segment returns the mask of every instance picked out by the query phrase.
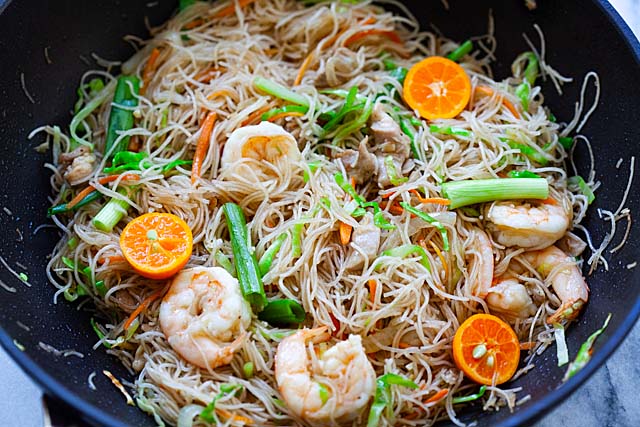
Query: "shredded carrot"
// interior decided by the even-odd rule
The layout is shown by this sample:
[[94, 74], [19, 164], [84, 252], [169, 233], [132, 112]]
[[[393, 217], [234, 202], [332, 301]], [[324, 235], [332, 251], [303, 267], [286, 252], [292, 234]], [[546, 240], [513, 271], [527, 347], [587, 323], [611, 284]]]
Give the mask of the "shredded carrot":
[[207, 116], [202, 126], [192, 164], [191, 179], [192, 184], [194, 184], [200, 176], [202, 164], [209, 149], [210, 139], [212, 130], [217, 117], [216, 112], [210, 112]]
[[339, 232], [341, 244], [345, 246], [349, 244], [351, 237], [353, 227], [350, 225], [346, 223], [342, 222], [340, 222], [339, 227]]
[[234, 414], [230, 412], [225, 409], [216, 407], [216, 412], [217, 412], [223, 417], [229, 420], [240, 422], [246, 425], [252, 425], [254, 422], [250, 419], [246, 417], [240, 415]]
[[231, 91], [227, 90], [219, 90], [213, 92], [207, 96], [207, 100], [212, 100], [218, 97], [229, 97], [234, 98], [234, 94]]
[[304, 116], [304, 114], [299, 112], [283, 112], [278, 114], [277, 114], [268, 119], [268, 121], [273, 122], [281, 118], [288, 117], [300, 117]]
[[445, 272], [445, 280], [446, 278], [446, 273], [448, 270], [448, 266], [446, 260], [443, 255], [440, 249], [431, 241], [429, 241], [430, 244], [433, 248], [437, 255], [441, 261]]
[[449, 392], [449, 389], [441, 389], [433, 395], [428, 399], [423, 402], [425, 404], [429, 404], [437, 402], [441, 400], [447, 396]]
[[550, 197], [548, 197], [548, 198], [541, 201], [544, 204], [553, 205], [557, 205], [558, 203], [554, 198]]
[[306, 71], [314, 59], [315, 56], [313, 50], [305, 59], [303, 62], [294, 82], [294, 86], [299, 86], [302, 81], [304, 75]]
[[[514, 105], [505, 97], [503, 95], [502, 100], [503, 105], [513, 114], [516, 119], [520, 119], [521, 117]], [[485, 86], [476, 86], [475, 91], [476, 94], [481, 94], [487, 96], [493, 96], [495, 92], [492, 88]]]
[[[215, 18], [223, 18], [234, 14], [236, 9], [235, 1], [232, 1], [232, 4], [231, 4], [225, 8], [224, 8], [215, 15]], [[252, 3], [256, 1], [257, 0], [238, 0], [238, 6], [241, 8], [245, 7]]]
[[[384, 201], [380, 204], [381, 208], [386, 209], [388, 205], [388, 211], [393, 214], [396, 215], [401, 215], [404, 213], [404, 209], [396, 203], [395, 202], [390, 204]], [[416, 216], [412, 214], [411, 213], [411, 217], [413, 218]]]
[[122, 262], [126, 260], [125, 259], [122, 255], [113, 255], [111, 256], [101, 257], [97, 260], [99, 264], [103, 264], [107, 262], [108, 261], [110, 265], [111, 264], [118, 262]]
[[374, 305], [375, 303], [375, 299], [377, 287], [377, 281], [374, 279], [369, 279], [367, 283], [368, 283], [370, 300]]
[[160, 54], [160, 50], [158, 48], [154, 48], [151, 53], [150, 56], [145, 65], [142, 76], [143, 76], [143, 84], [140, 89], [140, 93], [143, 94], [151, 81], [156, 68], [156, 63], [158, 58]]
[[204, 20], [200, 18], [194, 19], [196, 20], [191, 21], [185, 25], [184, 24], [183, 30], [190, 30], [203, 24], [204, 22]]
[[371, 35], [378, 35], [383, 36], [389, 39], [395, 43], [402, 44], [402, 39], [395, 31], [375, 29], [368, 29], [359, 32], [351, 36], [344, 42], [344, 46], [347, 46]]
[[414, 193], [420, 202], [423, 203], [439, 204], [440, 205], [447, 206], [451, 203], [449, 199], [441, 198], [426, 198], [422, 197], [420, 193], [415, 189], [411, 189], [410, 192]]
[[[135, 174], [126, 173], [121, 175], [111, 175], [103, 177], [98, 179], [98, 182], [103, 185], [112, 182], [116, 180], [122, 176], [122, 181], [131, 180], [139, 180], [139, 176]], [[67, 203], [67, 208], [70, 209], [72, 208], [93, 191], [96, 189], [93, 185], [89, 185], [78, 193], [71, 201]]]
[[255, 111], [249, 115], [247, 119], [246, 118], [244, 122], [242, 122], [242, 126], [246, 126], [254, 123], [259, 120], [262, 115], [267, 112], [272, 108], [269, 104], [266, 106], [261, 108]]
[[520, 345], [520, 349], [523, 350], [530, 350], [534, 348], [536, 344], [536, 342], [529, 341], [527, 342], [521, 342]]
[[411, 345], [405, 342], [400, 341], [398, 345], [400, 349], [405, 349], [411, 347]]
[[137, 317], [143, 311], [147, 308], [149, 304], [161, 297], [164, 293], [164, 288], [158, 290], [145, 299], [140, 304], [131, 314], [124, 324], [122, 328], [126, 331]]
[[217, 73], [224, 70], [224, 69], [217, 67], [211, 67], [201, 71], [194, 76], [194, 80], [198, 81], [202, 83], [208, 83], [215, 75]]

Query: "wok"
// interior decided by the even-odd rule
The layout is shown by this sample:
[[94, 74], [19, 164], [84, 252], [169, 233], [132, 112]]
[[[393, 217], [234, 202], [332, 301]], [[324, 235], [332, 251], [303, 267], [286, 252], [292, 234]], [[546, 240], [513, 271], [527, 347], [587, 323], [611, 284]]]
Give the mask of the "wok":
[[[45, 277], [46, 260], [59, 235], [49, 227], [34, 233], [36, 227], [47, 222], [50, 173], [41, 166], [50, 155], [36, 153], [33, 148], [42, 141], [27, 141], [29, 130], [43, 124], [68, 125], [80, 77], [90, 66], [92, 51], [107, 59], [126, 59], [133, 51], [121, 38], [128, 33], [146, 37], [144, 17], [157, 26], [172, 14], [177, 2], [168, 0], [149, 6], [147, 1], [0, 0], [0, 89], [2, 93], [0, 117], [0, 206], [10, 209], [11, 215], [0, 208], [0, 227], [4, 241], [0, 254], [10, 265], [25, 264], [32, 287], [28, 288], [2, 267], [0, 279], [18, 290], [13, 295], [0, 290], [0, 343], [30, 377], [65, 408], [64, 412], [96, 426], [152, 426], [153, 420], [134, 407], [127, 406], [121, 394], [99, 372], [106, 368], [119, 378], [132, 378], [104, 349], [91, 350], [96, 338], [90, 326], [91, 313], [64, 302], [52, 304], [54, 290]], [[640, 121], [640, 99], [637, 86], [640, 81], [640, 46], [626, 25], [605, 0], [540, 2], [537, 10], [529, 12], [522, 1], [451, 1], [451, 10], [446, 12], [439, 1], [408, 0], [404, 2], [416, 15], [426, 29], [432, 24], [445, 34], [458, 41], [486, 33], [488, 10], [493, 10], [498, 46], [494, 71], [498, 79], [508, 75], [510, 63], [518, 53], [528, 49], [521, 35], [524, 31], [537, 40], [532, 25], [537, 22], [546, 34], [548, 63], [577, 80], [565, 87], [565, 96], [559, 97], [548, 82], [543, 86], [547, 104], [561, 121], [571, 119], [584, 74], [592, 69], [600, 74], [602, 93], [598, 109], [582, 132], [592, 140], [597, 162], [597, 177], [603, 184], [585, 222], [595, 242], [600, 242], [608, 229], [596, 214], [596, 208], [617, 209], [627, 181], [630, 156], [640, 157], [640, 146], [637, 142], [637, 125]], [[609, 327], [596, 344], [593, 360], [569, 382], [562, 383], [564, 368], [558, 368], [553, 347], [538, 358], [536, 369], [513, 383], [532, 398], [512, 413], [505, 409], [496, 413], [482, 413], [472, 406], [461, 419], [478, 421], [478, 426], [512, 426], [526, 424], [550, 410], [583, 383], [621, 343], [640, 313], [640, 269], [625, 268], [640, 255], [640, 228], [634, 227], [626, 247], [613, 257], [607, 274], [601, 268], [589, 278], [591, 297], [586, 309], [568, 332], [567, 342], [573, 356], [586, 337], [601, 325], [608, 312], [614, 313]], [[76, 349], [86, 357], [57, 357], [38, 348], [39, 341], [61, 349]], [[640, 212], [640, 197], [633, 188], [627, 203], [632, 212]], [[587, 169], [587, 152], [580, 147], [576, 156], [583, 171]], [[86, 378], [94, 371], [99, 373], [95, 380], [98, 391], [89, 390]], [[34, 102], [29, 102], [21, 86], [21, 75]], [[22, 353], [13, 343], [14, 338], [26, 348]], [[626, 159], [623, 168], [615, 168], [619, 158]], [[29, 332], [19, 327], [18, 321], [30, 327]], [[44, 52], [45, 47], [52, 62], [48, 65]]]

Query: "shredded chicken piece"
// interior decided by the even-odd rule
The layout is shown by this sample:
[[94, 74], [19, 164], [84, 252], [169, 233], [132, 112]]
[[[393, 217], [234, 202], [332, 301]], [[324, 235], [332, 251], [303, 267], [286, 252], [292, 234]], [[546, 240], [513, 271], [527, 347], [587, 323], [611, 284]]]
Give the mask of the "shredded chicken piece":
[[581, 255], [587, 247], [587, 243], [575, 234], [571, 232], [567, 232], [556, 244], [562, 251], [571, 256], [575, 257]]
[[367, 213], [360, 222], [358, 226], [353, 229], [352, 242], [358, 249], [352, 253], [347, 263], [347, 269], [354, 269], [361, 268], [365, 261], [365, 255], [370, 261], [377, 255], [380, 243], [381, 234], [380, 229], [374, 225], [373, 216], [371, 213]]
[[368, 138], [364, 138], [360, 143], [357, 151], [350, 149], [346, 150], [339, 156], [346, 170], [350, 177], [353, 177], [356, 183], [361, 184], [370, 180], [377, 172], [378, 166], [376, 156], [369, 151], [367, 146]]

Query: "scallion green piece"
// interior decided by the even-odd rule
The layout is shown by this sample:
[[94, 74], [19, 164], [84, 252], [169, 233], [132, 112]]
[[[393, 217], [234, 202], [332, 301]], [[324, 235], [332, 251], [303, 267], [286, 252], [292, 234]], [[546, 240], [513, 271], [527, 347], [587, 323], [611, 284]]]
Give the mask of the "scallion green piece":
[[438, 133], [459, 136], [468, 137], [472, 136], [472, 132], [465, 129], [454, 127], [442, 127], [435, 125], [430, 125], [429, 131], [433, 133]]
[[457, 404], [469, 402], [476, 400], [482, 397], [484, 394], [486, 390], [486, 386], [482, 385], [479, 389], [477, 393], [465, 396], [457, 397], [452, 399], [452, 404]]
[[[370, 410], [367, 422], [367, 427], [377, 427], [380, 423], [380, 418], [385, 409], [390, 413], [389, 409], [393, 406], [393, 396], [391, 393], [391, 386], [396, 385], [406, 387], [413, 389], [417, 389], [418, 385], [411, 381], [397, 374], [388, 373], [388, 374], [383, 375], [376, 380], [376, 390], [374, 400]], [[388, 417], [392, 416], [392, 414], [388, 413]]]
[[288, 234], [284, 233], [278, 236], [267, 250], [263, 254], [258, 262], [259, 270], [262, 276], [266, 275], [270, 269], [274, 259], [275, 255], [279, 252], [280, 248], [285, 240]]
[[450, 209], [455, 209], [464, 206], [480, 203], [501, 200], [524, 199], [546, 199], [549, 195], [549, 186], [547, 180], [543, 178], [500, 178], [496, 179], [470, 180], [447, 182], [442, 184], [442, 192], [443, 196], [451, 201]]
[[60, 214], [69, 212], [74, 211], [95, 201], [101, 198], [102, 194], [98, 191], [94, 190], [86, 196], [79, 202], [70, 209], [68, 208], [66, 203], [60, 204], [52, 207], [47, 210], [47, 216], [49, 217]]
[[222, 267], [234, 277], [238, 276], [237, 275], [235, 269], [233, 265], [229, 260], [220, 250], [216, 250], [215, 255], [214, 253], [214, 258], [216, 261], [216, 263]]
[[582, 194], [586, 196], [589, 206], [595, 199], [595, 195], [592, 190], [581, 176], [573, 176], [568, 179], [569, 186], [576, 187], [580, 190]]
[[303, 175], [303, 179], [306, 184], [308, 182], [310, 178], [310, 174], [316, 173], [314, 172], [319, 169], [322, 163], [318, 161], [308, 162], [309, 172], [305, 171], [304, 169]]
[[257, 262], [253, 254], [248, 245], [246, 222], [244, 214], [240, 206], [234, 203], [225, 203], [223, 209], [230, 235], [234, 259], [234, 263], [243, 296], [251, 305], [255, 314], [261, 312], [267, 303], [267, 301]]
[[130, 130], [134, 124], [134, 120], [132, 108], [138, 106], [138, 100], [134, 95], [139, 95], [140, 81], [136, 76], [120, 76], [118, 78], [110, 114], [105, 144], [104, 155], [110, 158], [121, 151], [125, 151], [128, 146], [130, 138], [129, 136], [124, 137], [119, 141], [117, 146], [114, 147], [120, 132]]
[[286, 113], [299, 113], [304, 114], [308, 112], [308, 107], [299, 105], [286, 105], [286, 106], [268, 111], [261, 116], [261, 121], [267, 121], [273, 117], [279, 114]]
[[534, 53], [529, 51], [524, 53], [528, 59], [528, 63], [525, 69], [525, 80], [532, 86], [534, 85], [539, 73], [539, 62], [537, 57]]
[[419, 254], [421, 259], [420, 261], [423, 266], [429, 271], [431, 271], [431, 268], [427, 253], [423, 247], [419, 245], [406, 244], [395, 248], [386, 250], [382, 252], [381, 256], [386, 256], [400, 258], [405, 258], [415, 253]]
[[515, 91], [515, 95], [519, 98], [524, 111], [528, 111], [529, 107], [530, 87], [529, 83], [526, 81], [524, 81], [516, 87]]
[[218, 419], [215, 413], [215, 406], [218, 400], [219, 400], [228, 394], [242, 388], [242, 385], [238, 384], [221, 384], [219, 392], [213, 399], [202, 411], [199, 416], [203, 420], [209, 423], [214, 423], [218, 426]]
[[510, 170], [507, 175], [511, 178], [542, 178], [539, 175], [529, 171], [525, 170]]
[[400, 204], [404, 209], [413, 214], [432, 225], [439, 231], [442, 237], [443, 241], [443, 247], [444, 251], [449, 251], [450, 248], [447, 230], [440, 222], [431, 216], [424, 212], [412, 206], [405, 202], [400, 202]]
[[447, 58], [453, 61], [457, 62], [473, 50], [473, 44], [471, 40], [466, 40], [457, 48], [453, 51], [447, 55]]
[[[90, 319], [90, 323], [92, 327], [92, 328], [100, 340], [102, 340], [105, 338], [105, 334], [102, 331], [93, 317]], [[111, 344], [103, 340], [102, 344], [108, 349], [112, 348]]]
[[[338, 173], [334, 175], [334, 177], [338, 185], [357, 202], [361, 209], [372, 207], [374, 211], [374, 225], [382, 229], [395, 229], [395, 226], [388, 221], [384, 216], [384, 213], [381, 209], [378, 203], [374, 201], [368, 202], [361, 196], [360, 196], [349, 182], [347, 182], [342, 174]], [[353, 216], [361, 216], [364, 211], [358, 211], [358, 215], [354, 215], [356, 211], [352, 213]]]
[[69, 126], [69, 132], [71, 137], [72, 143], [71, 147], [72, 149], [79, 144], [87, 146], [91, 149], [93, 149], [93, 144], [89, 141], [78, 135], [77, 132], [78, 126], [101, 105], [105, 102], [109, 95], [108, 91], [102, 90], [77, 113], [73, 117]]
[[197, 1], [195, 0], [179, 0], [179, 10], [182, 11], [184, 10], [195, 3]]
[[304, 229], [304, 223], [297, 223], [293, 225], [291, 234], [292, 238], [291, 247], [292, 245], [292, 256], [295, 258], [300, 257], [302, 253], [301, 244], [301, 236]]
[[362, 112], [357, 118], [350, 122], [344, 124], [337, 129], [337, 132], [333, 139], [333, 143], [335, 144], [342, 140], [354, 132], [359, 130], [365, 126], [371, 115], [373, 111], [374, 105], [374, 101], [368, 101], [363, 108]]
[[250, 362], [246, 362], [243, 366], [243, 373], [245, 378], [248, 379], [252, 378], [254, 375], [254, 366], [253, 362], [249, 361]]
[[308, 99], [275, 82], [269, 80], [259, 76], [253, 80], [253, 85], [258, 89], [277, 98], [285, 100], [297, 105], [304, 106], [309, 108], [309, 103]]
[[411, 150], [414, 158], [419, 159], [418, 151], [416, 143], [416, 132], [413, 125], [410, 120], [405, 118], [400, 118], [400, 127], [403, 133], [409, 137], [411, 142]]
[[306, 314], [302, 306], [296, 301], [289, 299], [280, 299], [268, 302], [263, 311], [259, 313], [258, 318], [274, 326], [286, 326], [294, 324], [296, 325], [304, 322]]
[[564, 377], [563, 381], [566, 381], [580, 371], [591, 359], [592, 348], [596, 340], [604, 331], [607, 327], [613, 314], [609, 313], [604, 322], [603, 326], [592, 334], [588, 338], [581, 346], [573, 362], [571, 362]]
[[[104, 232], [111, 232], [117, 223], [125, 216], [130, 205], [127, 201], [119, 199], [113, 198], [108, 201], [93, 219], [92, 222], [95, 228]], [[123, 191], [117, 191], [121, 194], [126, 193]]]
[[508, 144], [510, 148], [519, 150], [521, 153], [531, 160], [543, 166], [547, 165], [549, 161], [544, 155], [537, 150], [533, 148], [528, 145], [516, 142], [512, 140], [502, 139]]
[[192, 164], [192, 160], [187, 160], [177, 159], [167, 164], [162, 168], [162, 173], [166, 173], [173, 169], [177, 167], [177, 166], [190, 165]]
[[[112, 166], [103, 169], [103, 172], [107, 174], [114, 174], [131, 170], [140, 170], [140, 164], [147, 156], [145, 152], [118, 151], [114, 156], [112, 162]], [[151, 165], [147, 160], [143, 166], [148, 167]]]
[[399, 175], [396, 169], [395, 165], [393, 161], [393, 157], [389, 155], [389, 156], [385, 157], [384, 162], [385, 167], [387, 171], [387, 174], [392, 185], [397, 186], [403, 183], [408, 181], [408, 178], [403, 176]]
[[571, 149], [573, 145], [574, 141], [575, 140], [571, 137], [559, 137], [558, 140], [559, 143], [567, 150]]

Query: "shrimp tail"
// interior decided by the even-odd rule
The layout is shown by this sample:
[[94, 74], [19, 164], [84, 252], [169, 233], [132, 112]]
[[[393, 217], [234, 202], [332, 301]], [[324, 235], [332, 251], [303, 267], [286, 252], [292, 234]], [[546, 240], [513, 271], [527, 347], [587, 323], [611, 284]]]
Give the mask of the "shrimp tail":
[[562, 304], [556, 312], [548, 317], [546, 321], [548, 324], [552, 324], [559, 323], [563, 320], [573, 320], [577, 317], [580, 312], [586, 301], [580, 299], [573, 301], [568, 301]]

